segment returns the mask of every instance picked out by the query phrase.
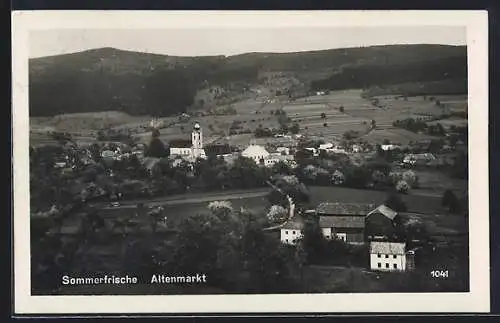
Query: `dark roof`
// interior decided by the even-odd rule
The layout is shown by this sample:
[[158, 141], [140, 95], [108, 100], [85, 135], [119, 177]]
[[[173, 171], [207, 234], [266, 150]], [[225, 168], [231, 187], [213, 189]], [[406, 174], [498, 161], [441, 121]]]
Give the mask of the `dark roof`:
[[169, 147], [174, 148], [188, 148], [192, 147], [192, 141], [188, 139], [174, 139], [169, 141]]
[[365, 216], [320, 216], [319, 221], [319, 226], [322, 228], [365, 228]]
[[316, 210], [318, 214], [346, 215], [361, 215], [365, 216], [366, 215], [375, 208], [374, 204], [350, 203], [339, 203], [325, 202], [318, 205]]
[[388, 207], [383, 204], [381, 205], [372, 211], [367, 214], [367, 217], [373, 214], [378, 213], [379, 213], [392, 220], [397, 216], [397, 212]]
[[295, 216], [295, 217], [286, 222], [282, 228], [283, 229], [296, 229], [300, 230], [304, 229], [304, 221], [301, 217]]
[[212, 145], [208, 145], [204, 147], [205, 151], [207, 155], [218, 155], [231, 154], [232, 152], [231, 147], [227, 144], [216, 144]]

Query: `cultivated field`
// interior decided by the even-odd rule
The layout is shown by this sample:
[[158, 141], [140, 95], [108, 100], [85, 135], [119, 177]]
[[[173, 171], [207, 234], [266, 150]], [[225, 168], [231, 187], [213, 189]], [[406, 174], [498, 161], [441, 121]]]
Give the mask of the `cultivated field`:
[[[279, 129], [278, 117], [273, 114], [277, 109], [283, 109], [294, 124], [299, 123], [301, 134], [323, 138], [327, 140], [339, 139], [346, 132], [351, 130], [356, 131], [366, 140], [371, 143], [381, 143], [385, 140], [402, 144], [425, 139], [434, 139], [429, 135], [413, 133], [407, 130], [394, 128], [391, 124], [396, 120], [412, 117], [433, 116], [439, 115], [444, 111], [426, 96], [410, 97], [405, 100], [396, 96], [380, 96], [366, 99], [361, 96], [362, 90], [334, 91], [327, 95], [301, 98], [291, 102], [284, 98], [267, 101], [265, 96], [257, 96], [251, 99], [246, 99], [226, 106], [235, 110], [237, 114], [200, 116], [181, 123], [177, 117], [167, 117], [159, 119], [168, 126], [160, 129], [160, 139], [166, 143], [173, 139], [185, 138], [189, 140], [192, 124], [196, 121], [202, 125], [206, 144], [222, 139], [231, 144], [242, 147], [247, 146], [253, 138], [253, 132], [259, 127]], [[99, 129], [129, 129], [139, 142], [149, 143], [151, 132], [146, 130], [151, 120], [151, 116], [133, 116], [117, 111], [95, 113], [82, 113], [44, 117], [30, 118], [31, 144], [36, 146], [55, 142], [47, 135], [54, 131], [69, 132], [77, 142], [86, 144], [93, 142]], [[463, 95], [443, 95], [434, 97], [451, 111], [467, 111], [467, 97]], [[288, 144], [287, 139], [275, 138], [261, 138], [253, 141], [258, 144]], [[436, 121], [446, 127], [467, 124], [465, 119], [452, 118]], [[235, 122], [240, 123], [235, 135], [229, 135], [231, 125]], [[376, 121], [376, 130], [369, 131], [371, 120]], [[323, 112], [326, 118], [320, 118]], [[240, 132], [252, 132], [244, 135]], [[375, 105], [373, 100], [379, 100]], [[340, 111], [341, 106], [344, 111]]]

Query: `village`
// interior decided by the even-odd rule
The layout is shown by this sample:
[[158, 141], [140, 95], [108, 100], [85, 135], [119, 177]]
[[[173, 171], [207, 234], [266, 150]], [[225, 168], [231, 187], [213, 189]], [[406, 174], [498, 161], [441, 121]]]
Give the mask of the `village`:
[[[193, 196], [193, 202], [216, 214], [221, 211], [235, 213], [234, 201], [242, 201], [241, 211], [250, 209], [245, 199], [255, 193], [246, 191], [254, 189], [265, 190], [257, 193], [277, 202], [256, 212], [266, 213], [261, 230], [285, 247], [295, 249], [306, 240], [316, 239], [317, 249], [333, 248], [333, 253], [318, 250], [313, 263], [334, 263], [336, 267], [357, 267], [375, 273], [397, 273], [418, 271], [420, 265], [429, 276], [430, 268], [440, 268], [427, 259], [443, 242], [447, 249], [450, 241], [433, 241], [433, 236], [441, 234], [427, 229], [429, 216], [407, 209], [403, 198], [416, 196], [420, 200], [412, 203], [424, 205], [429, 198], [440, 201], [439, 209], [431, 209], [432, 216], [439, 217], [435, 212], [446, 214], [466, 214], [466, 194], [448, 189], [439, 193], [424, 190], [418, 173], [430, 171], [437, 172], [458, 167], [457, 153], [465, 149], [464, 137], [454, 132], [447, 133], [439, 148], [429, 141], [420, 141], [405, 146], [385, 141], [381, 144], [371, 145], [361, 140], [326, 140], [300, 133], [283, 132], [272, 137], [282, 141], [274, 144], [261, 145], [251, 138], [247, 145], [231, 146], [227, 141], [204, 143], [203, 124], [184, 114], [184, 123], [192, 125], [190, 136], [177, 138], [165, 144], [159, 139], [158, 121], [154, 118], [150, 123], [151, 139], [150, 144], [94, 143], [85, 149], [68, 139], [52, 158], [54, 170], [63, 177], [72, 179], [75, 187], [68, 197], [72, 194], [82, 203], [94, 204], [91, 209], [112, 213], [111, 218], [121, 217], [126, 229], [120, 229], [123, 234], [136, 230], [132, 224], [141, 222], [140, 217], [154, 222], [152, 232], [176, 232], [180, 217], [189, 212], [189, 207], [177, 212], [168, 204]], [[331, 199], [328, 194], [322, 194], [323, 200], [309, 197], [309, 189], [322, 189], [330, 187], [383, 195], [383, 199], [353, 202]], [[45, 219], [70, 210], [53, 204], [48, 211], [39, 210], [32, 213], [33, 218]], [[71, 234], [82, 230], [80, 225], [70, 225], [65, 229], [63, 224], [58, 231]], [[101, 226], [110, 221], [110, 215], [103, 215]], [[224, 200], [233, 193], [238, 196]], [[338, 254], [335, 249], [348, 251]], [[110, 231], [116, 233], [116, 224]]]
[[[30, 107], [29, 132], [32, 294], [236, 294], [396, 292], [463, 292], [469, 289], [468, 111], [467, 80], [467, 52], [465, 46], [417, 45], [390, 45], [275, 54], [253, 53], [232, 56], [180, 57], [122, 50], [111, 47], [30, 59]], [[61, 286], [60, 276], [81, 274], [138, 276], [138, 285], [124, 286]], [[151, 276], [162, 273], [182, 274], [199, 273], [207, 276], [206, 283], [197, 286], [151, 284]]]

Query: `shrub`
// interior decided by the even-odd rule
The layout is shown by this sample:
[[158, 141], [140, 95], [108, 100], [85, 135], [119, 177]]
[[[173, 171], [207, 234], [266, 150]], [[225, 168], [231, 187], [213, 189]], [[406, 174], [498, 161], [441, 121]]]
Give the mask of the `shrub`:
[[345, 178], [344, 174], [340, 171], [339, 170], [335, 170], [331, 177], [332, 183], [335, 185], [341, 185], [345, 182]]
[[288, 215], [286, 210], [283, 206], [279, 205], [272, 205], [267, 215], [268, 221], [271, 223], [278, 223], [282, 222], [286, 220]]
[[405, 180], [401, 180], [397, 182], [396, 186], [396, 190], [401, 193], [406, 194], [408, 193], [410, 189], [410, 186]]

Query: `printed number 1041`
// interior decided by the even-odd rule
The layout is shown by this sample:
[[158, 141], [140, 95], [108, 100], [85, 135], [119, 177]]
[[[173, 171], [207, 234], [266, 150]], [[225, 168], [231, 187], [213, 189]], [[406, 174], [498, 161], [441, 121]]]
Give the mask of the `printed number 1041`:
[[449, 275], [448, 270], [435, 270], [430, 272], [432, 278], [448, 278]]

